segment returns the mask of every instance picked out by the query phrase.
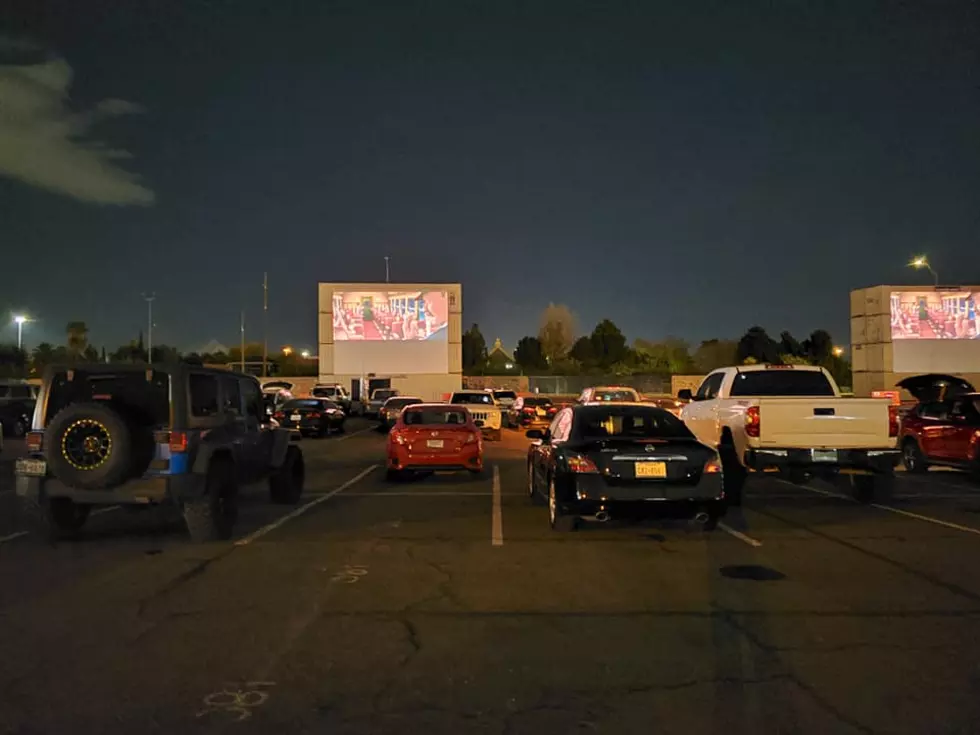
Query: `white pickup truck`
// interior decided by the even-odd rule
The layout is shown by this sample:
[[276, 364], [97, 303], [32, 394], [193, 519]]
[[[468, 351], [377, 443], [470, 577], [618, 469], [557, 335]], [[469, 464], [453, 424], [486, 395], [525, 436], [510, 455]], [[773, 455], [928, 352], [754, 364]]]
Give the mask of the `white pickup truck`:
[[802, 483], [811, 476], [830, 477], [839, 474], [850, 474], [855, 498], [864, 502], [889, 495], [900, 453], [897, 447], [899, 420], [896, 409], [883, 399], [843, 398], [830, 373], [820, 367], [791, 365], [750, 365], [718, 369], [707, 376], [693, 395], [690, 390], [679, 391], [678, 399], [691, 401], [681, 410], [681, 418], [701, 442], [718, 448], [722, 461], [726, 496], [732, 505], [741, 505], [742, 488], [749, 470], [781, 472], [793, 482]]

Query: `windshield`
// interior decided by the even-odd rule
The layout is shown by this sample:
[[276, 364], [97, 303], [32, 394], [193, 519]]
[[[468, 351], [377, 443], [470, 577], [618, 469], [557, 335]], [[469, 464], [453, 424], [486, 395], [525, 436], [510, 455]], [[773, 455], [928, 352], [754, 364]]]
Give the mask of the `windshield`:
[[373, 400], [378, 400], [383, 401], [397, 394], [395, 390], [376, 390], [373, 395]]
[[523, 402], [525, 406], [542, 407], [552, 406], [552, 400], [548, 398], [531, 397], [527, 397], [529, 398], [524, 398]]
[[467, 423], [467, 417], [464, 411], [459, 411], [447, 410], [436, 408], [430, 408], [428, 409], [407, 409], [402, 415], [404, 424], [412, 426], [433, 425], [463, 425]]
[[638, 394], [634, 391], [630, 389], [601, 389], [594, 392], [593, 400], [598, 401], [623, 402], [638, 401]]
[[730, 392], [730, 396], [806, 396], [831, 397], [835, 395], [832, 385], [822, 371], [785, 369], [742, 371], [735, 376]]
[[498, 400], [516, 400], [517, 396], [515, 391], [494, 391], [493, 396]]
[[676, 438], [692, 439], [693, 435], [682, 421], [669, 412], [653, 407], [631, 406], [612, 406], [608, 407], [589, 407], [578, 411], [575, 415], [575, 424], [573, 435], [580, 439], [616, 438], [633, 439]]
[[328, 401], [312, 399], [298, 399], [287, 401], [283, 406], [283, 410], [305, 408], [327, 409], [336, 408], [336, 405]]
[[312, 395], [317, 396], [336, 396], [339, 392], [336, 387], [317, 387], [312, 390]]
[[400, 408], [414, 404], [421, 403], [420, 398], [391, 398], [385, 402], [385, 408]]
[[488, 393], [457, 393], [452, 396], [450, 403], [459, 404], [493, 405], [493, 399]]

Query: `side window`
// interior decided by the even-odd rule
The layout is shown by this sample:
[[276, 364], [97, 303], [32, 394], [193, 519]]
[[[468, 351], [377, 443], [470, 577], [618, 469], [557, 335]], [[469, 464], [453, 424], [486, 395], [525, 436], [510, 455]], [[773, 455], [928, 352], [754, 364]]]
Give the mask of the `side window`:
[[245, 407], [245, 415], [261, 422], [263, 418], [263, 402], [260, 388], [254, 380], [242, 379], [241, 384]]
[[231, 413], [238, 415], [242, 415], [242, 396], [240, 386], [239, 379], [235, 377], [230, 376], [221, 378], [222, 388], [222, 410]]
[[30, 386], [26, 385], [16, 385], [11, 387], [11, 397], [15, 398], [28, 399], [32, 398], [33, 396]]
[[218, 384], [216, 376], [199, 373], [191, 373], [189, 377], [191, 411], [191, 415], [195, 417], [208, 417], [218, 415]]
[[716, 397], [719, 391], [724, 378], [724, 373], [715, 373], [707, 377], [700, 386], [696, 394], [697, 400], [707, 400]]
[[919, 413], [922, 418], [937, 420], [944, 420], [947, 416], [946, 408], [944, 404], [937, 402], [922, 404]]
[[552, 441], [567, 441], [570, 434], [572, 419], [572, 413], [570, 409], [565, 409], [558, 414], [553, 422]]

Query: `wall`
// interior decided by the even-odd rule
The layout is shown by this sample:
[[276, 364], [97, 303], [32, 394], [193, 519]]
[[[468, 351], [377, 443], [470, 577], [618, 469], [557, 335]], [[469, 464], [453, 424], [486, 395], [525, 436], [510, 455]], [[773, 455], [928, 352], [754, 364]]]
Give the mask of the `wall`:
[[671, 378], [671, 387], [670, 394], [677, 397], [678, 392], [683, 389], [689, 389], [694, 394], [700, 386], [706, 376], [702, 375], [673, 375]]

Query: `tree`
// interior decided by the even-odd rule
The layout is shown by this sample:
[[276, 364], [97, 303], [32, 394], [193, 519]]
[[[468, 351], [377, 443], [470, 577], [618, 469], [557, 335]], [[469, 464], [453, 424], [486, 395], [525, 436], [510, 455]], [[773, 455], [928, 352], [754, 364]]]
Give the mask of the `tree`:
[[656, 372], [665, 372], [673, 374], [687, 374], [694, 370], [694, 361], [690, 354], [687, 343], [677, 338], [669, 337], [660, 342], [641, 339], [635, 340], [634, 345], [635, 360], [638, 367]]
[[90, 362], [94, 363], [99, 361], [99, 353], [93, 345], [87, 345], [83, 353], [83, 358], [86, 362]]
[[7, 378], [21, 378], [26, 377], [28, 360], [26, 352], [22, 349], [14, 345], [0, 345], [0, 377]]
[[67, 340], [67, 347], [69, 355], [72, 359], [77, 359], [82, 357], [88, 344], [88, 328], [84, 321], [72, 321], [66, 326]]
[[547, 369], [548, 363], [544, 355], [540, 341], [536, 338], [531, 336], [525, 336], [518, 341], [514, 352], [515, 360], [525, 372]]
[[711, 339], [702, 342], [694, 354], [694, 361], [697, 372], [705, 374], [721, 367], [731, 366], [737, 363], [737, 343], [730, 340]]
[[785, 355], [795, 357], [803, 357], [805, 354], [803, 347], [800, 342], [795, 339], [789, 331], [783, 331], [780, 335], [779, 351], [781, 355]]
[[763, 327], [755, 326], [749, 329], [743, 337], [739, 340], [736, 354], [736, 358], [739, 363], [744, 363], [747, 358], [752, 357], [756, 362], [767, 363], [779, 363], [779, 344], [770, 338]]
[[555, 362], [566, 356], [571, 348], [575, 339], [576, 327], [576, 321], [568, 307], [562, 304], [549, 303], [548, 307], [541, 313], [538, 337], [543, 354], [551, 362]]
[[103, 363], [107, 363], [108, 361], [105, 348], [104, 345], [101, 349], [100, 361]]
[[121, 346], [111, 353], [110, 357], [112, 362], [135, 363], [147, 362], [147, 354], [138, 341], [132, 341], [129, 343]]
[[612, 321], [605, 319], [597, 324], [589, 338], [597, 361], [600, 366], [607, 367], [625, 360], [629, 357], [629, 349], [626, 343], [626, 338], [619, 329]]
[[181, 356], [179, 352], [176, 348], [165, 345], [154, 345], [152, 348], [152, 355], [151, 362], [162, 364], [174, 364], [180, 362]]
[[461, 344], [462, 354], [462, 367], [465, 372], [478, 372], [486, 368], [487, 358], [487, 348], [485, 338], [475, 322], [462, 336]]
[[833, 340], [830, 334], [824, 330], [815, 330], [805, 342], [806, 354], [814, 363], [825, 366], [833, 355]]
[[31, 363], [32, 373], [39, 374], [48, 366], [58, 361], [59, 355], [59, 351], [63, 353], [65, 348], [56, 348], [48, 342], [42, 342], [35, 347], [31, 354]]
[[596, 357], [592, 342], [589, 336], [581, 336], [576, 340], [568, 354], [569, 357], [586, 367], [591, 365], [595, 362]]

